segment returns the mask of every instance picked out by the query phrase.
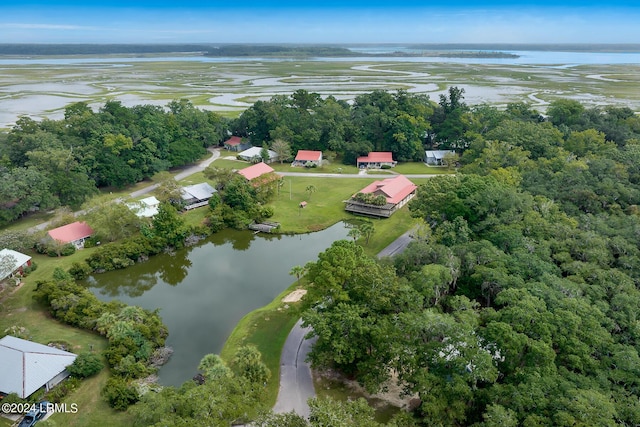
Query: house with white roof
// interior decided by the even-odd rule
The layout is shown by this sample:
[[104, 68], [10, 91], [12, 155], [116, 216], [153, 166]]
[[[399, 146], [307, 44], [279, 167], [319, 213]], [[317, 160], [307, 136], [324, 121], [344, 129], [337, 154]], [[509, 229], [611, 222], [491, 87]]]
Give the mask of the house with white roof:
[[263, 161], [266, 163], [270, 163], [278, 159], [278, 156], [276, 152], [271, 150], [267, 150], [269, 158], [268, 160], [262, 158], [261, 154], [262, 152], [262, 147], [252, 147], [239, 153], [238, 156], [241, 159], [253, 163], [257, 163]]
[[424, 162], [428, 165], [443, 165], [443, 161], [446, 156], [456, 156], [456, 152], [453, 150], [426, 150], [425, 155]]
[[0, 282], [16, 274], [22, 274], [23, 269], [31, 265], [31, 257], [25, 254], [9, 249], [2, 249], [0, 252]]
[[140, 218], [150, 218], [154, 216], [158, 213], [158, 209], [160, 202], [156, 197], [152, 196], [134, 202], [128, 203], [127, 206]]
[[0, 340], [0, 359], [2, 367], [0, 378], [0, 392], [6, 394], [15, 393], [21, 398], [26, 398], [43, 387], [48, 391], [68, 376], [69, 374], [66, 368], [73, 363], [77, 355], [63, 350], [7, 335]]
[[188, 186], [182, 187], [181, 192], [181, 196], [185, 206], [185, 209], [188, 210], [207, 205], [209, 200], [217, 191], [208, 183], [204, 182], [204, 183], [195, 184]]

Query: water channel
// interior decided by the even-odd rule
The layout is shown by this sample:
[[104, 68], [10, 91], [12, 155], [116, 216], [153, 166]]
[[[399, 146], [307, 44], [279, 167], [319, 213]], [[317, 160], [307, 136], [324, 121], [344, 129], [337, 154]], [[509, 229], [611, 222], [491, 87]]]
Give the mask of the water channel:
[[173, 254], [162, 254], [123, 270], [114, 271], [92, 276], [88, 280], [90, 288], [101, 300], [108, 301], [115, 299], [151, 310], [158, 309], [169, 330], [167, 345], [174, 349], [171, 360], [159, 370], [159, 383], [166, 385], [179, 385], [196, 375], [199, 361], [207, 353], [219, 353], [226, 339], [237, 323], [245, 314], [270, 302], [296, 279], [288, 274], [292, 267], [316, 260], [318, 254], [327, 248], [336, 240], [346, 238], [348, 231], [344, 224], [339, 223], [323, 231], [308, 234], [289, 236], [256, 234], [246, 231], [224, 230], [194, 246], [180, 250]]

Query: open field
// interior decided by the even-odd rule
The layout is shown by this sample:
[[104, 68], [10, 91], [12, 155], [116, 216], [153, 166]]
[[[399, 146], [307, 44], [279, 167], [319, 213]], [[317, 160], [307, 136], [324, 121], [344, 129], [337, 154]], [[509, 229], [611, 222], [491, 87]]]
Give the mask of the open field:
[[2, 64], [0, 79], [0, 128], [9, 128], [19, 116], [61, 118], [68, 103], [84, 101], [96, 110], [108, 100], [115, 99], [128, 106], [142, 104], [165, 105], [174, 99], [185, 98], [200, 108], [216, 111], [227, 116], [235, 116], [258, 100], [265, 100], [276, 94], [290, 94], [296, 90], [302, 89], [349, 101], [359, 94], [377, 89], [394, 90], [400, 89], [427, 95], [435, 101], [452, 85], [465, 89], [465, 102], [471, 105], [485, 103], [500, 105], [523, 100], [542, 112], [550, 101], [560, 98], [575, 99], [587, 105], [612, 104], [625, 105], [640, 111], [640, 93], [637, 89], [640, 78], [640, 66], [636, 64], [561, 65], [557, 64], [541, 65], [454, 63], [394, 61], [308, 61], [303, 60], [271, 61], [204, 62], [195, 60], [183, 60], [131, 61], [100, 58], [93, 62], [79, 63], [62, 59], [53, 63]]

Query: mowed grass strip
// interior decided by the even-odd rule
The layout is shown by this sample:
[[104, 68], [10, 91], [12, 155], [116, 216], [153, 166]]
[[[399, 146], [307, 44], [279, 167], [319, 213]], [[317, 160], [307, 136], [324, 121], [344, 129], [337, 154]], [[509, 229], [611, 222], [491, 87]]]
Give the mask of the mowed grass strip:
[[101, 391], [104, 387], [109, 376], [109, 372], [107, 367], [95, 376], [82, 381], [79, 387], [72, 393], [65, 398], [62, 402], [67, 404], [69, 410], [74, 403], [77, 407], [77, 413], [67, 412], [58, 412], [49, 417], [51, 425], [71, 427], [101, 427], [105, 426], [114, 427], [128, 427], [133, 425], [133, 417], [127, 412], [117, 411], [111, 408], [101, 396]]
[[[249, 313], [240, 320], [226, 341], [220, 355], [227, 364], [231, 363], [234, 355], [240, 347], [250, 344], [255, 345], [261, 353], [264, 362], [271, 372], [271, 376], [266, 389], [266, 403], [270, 408], [275, 404], [279, 388], [280, 360], [282, 349], [289, 333], [300, 316], [299, 303], [283, 303], [282, 299], [298, 287], [296, 282], [275, 298], [272, 302], [265, 306]], [[304, 279], [300, 279], [301, 285], [304, 283]]]

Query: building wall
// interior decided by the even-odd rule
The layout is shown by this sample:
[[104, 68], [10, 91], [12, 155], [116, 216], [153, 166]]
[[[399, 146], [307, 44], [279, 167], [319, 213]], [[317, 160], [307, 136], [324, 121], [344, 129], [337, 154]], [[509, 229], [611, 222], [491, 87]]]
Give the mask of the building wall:
[[70, 375], [69, 373], [65, 368], [65, 370], [50, 380], [45, 384], [45, 387], [47, 391], [54, 387]]

